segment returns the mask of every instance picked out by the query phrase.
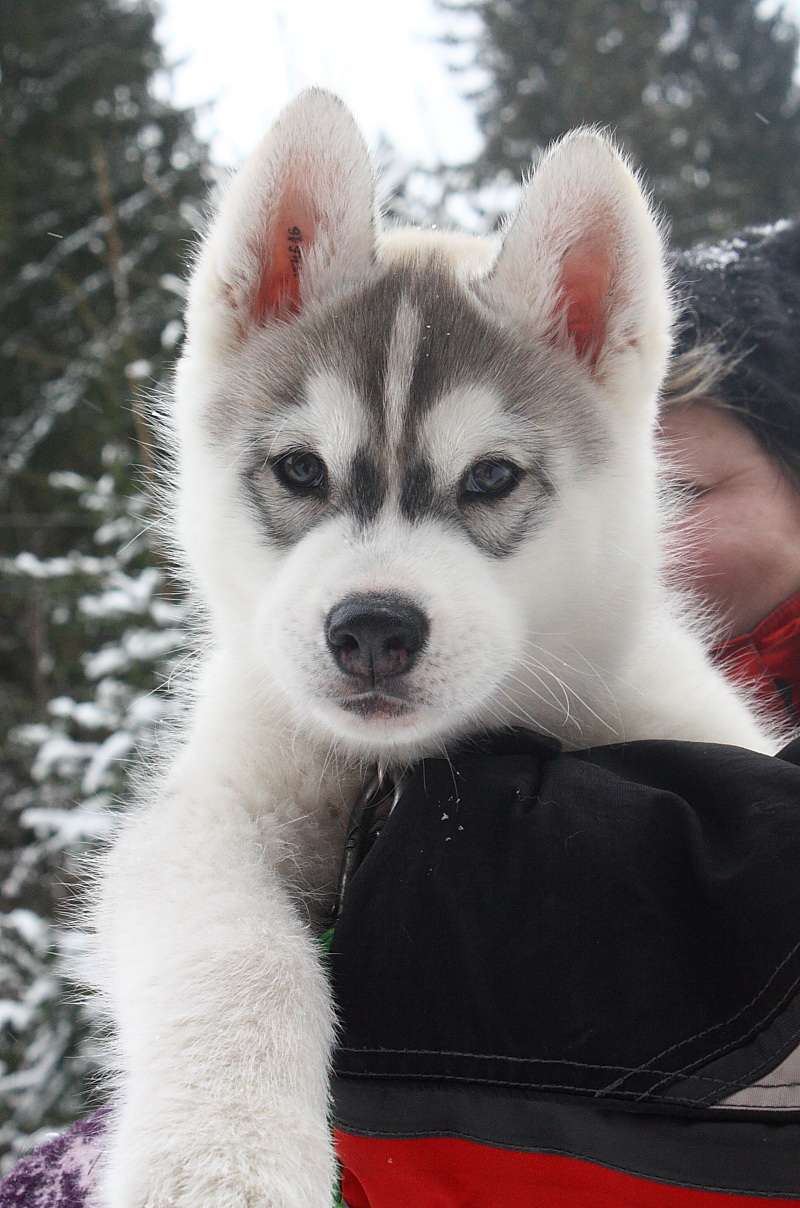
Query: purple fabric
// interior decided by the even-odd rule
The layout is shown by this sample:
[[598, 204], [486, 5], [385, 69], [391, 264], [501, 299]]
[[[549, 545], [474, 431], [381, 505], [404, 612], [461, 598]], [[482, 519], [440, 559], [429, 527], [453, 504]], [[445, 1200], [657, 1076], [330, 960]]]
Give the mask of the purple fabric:
[[0, 1184], [0, 1208], [88, 1208], [89, 1194], [93, 1185], [93, 1175], [102, 1151], [104, 1129], [108, 1113], [107, 1109], [102, 1109], [89, 1117], [78, 1122], [65, 1132], [55, 1137], [21, 1160]]

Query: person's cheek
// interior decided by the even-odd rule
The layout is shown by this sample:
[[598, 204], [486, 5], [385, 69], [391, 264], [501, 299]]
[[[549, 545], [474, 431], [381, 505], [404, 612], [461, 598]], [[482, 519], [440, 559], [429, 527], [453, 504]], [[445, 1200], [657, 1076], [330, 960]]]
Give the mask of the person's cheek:
[[697, 501], [690, 518], [692, 537], [689, 542], [690, 582], [704, 597], [732, 619], [740, 628], [742, 609], [748, 610], [750, 602], [758, 598], [763, 589], [762, 579], [766, 572], [769, 553], [758, 502], [743, 480], [724, 484], [710, 491]]
[[737, 583], [742, 557], [742, 547], [747, 538], [742, 529], [737, 507], [732, 507], [732, 501], [724, 498], [722, 492], [711, 489], [690, 505], [683, 528], [686, 540], [685, 558], [690, 583], [701, 590], [703, 594], [719, 604], [725, 605]]

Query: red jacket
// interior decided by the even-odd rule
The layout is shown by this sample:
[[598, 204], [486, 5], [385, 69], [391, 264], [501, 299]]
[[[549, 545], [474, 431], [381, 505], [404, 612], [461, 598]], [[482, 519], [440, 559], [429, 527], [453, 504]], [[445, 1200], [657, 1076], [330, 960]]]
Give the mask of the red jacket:
[[732, 679], [755, 687], [758, 697], [772, 710], [785, 716], [790, 726], [800, 726], [800, 591], [782, 603], [749, 632], [719, 644], [714, 657]]

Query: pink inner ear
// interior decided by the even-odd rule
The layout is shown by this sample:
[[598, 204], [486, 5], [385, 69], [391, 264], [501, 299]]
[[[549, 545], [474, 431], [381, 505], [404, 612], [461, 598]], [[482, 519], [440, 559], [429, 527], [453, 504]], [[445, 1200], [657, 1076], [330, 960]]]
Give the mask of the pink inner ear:
[[573, 343], [579, 357], [587, 359], [593, 368], [596, 364], [605, 342], [607, 332], [609, 300], [614, 267], [610, 239], [599, 232], [584, 237], [570, 247], [561, 262], [558, 313], [564, 317], [567, 335]]
[[278, 210], [257, 251], [261, 266], [261, 273], [251, 301], [251, 317], [259, 324], [272, 316], [296, 314], [300, 308], [300, 282], [302, 261], [313, 240], [316, 219], [311, 205], [300, 189], [289, 183], [283, 194]]

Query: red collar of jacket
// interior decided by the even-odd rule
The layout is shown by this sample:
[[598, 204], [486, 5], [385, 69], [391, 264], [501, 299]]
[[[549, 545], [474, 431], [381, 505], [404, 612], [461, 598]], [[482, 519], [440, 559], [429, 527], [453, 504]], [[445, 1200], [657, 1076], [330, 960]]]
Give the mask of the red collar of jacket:
[[783, 713], [792, 725], [800, 725], [800, 591], [791, 596], [771, 612], [750, 631], [721, 643], [714, 649], [714, 658], [732, 679], [755, 687], [758, 698], [777, 713]]

